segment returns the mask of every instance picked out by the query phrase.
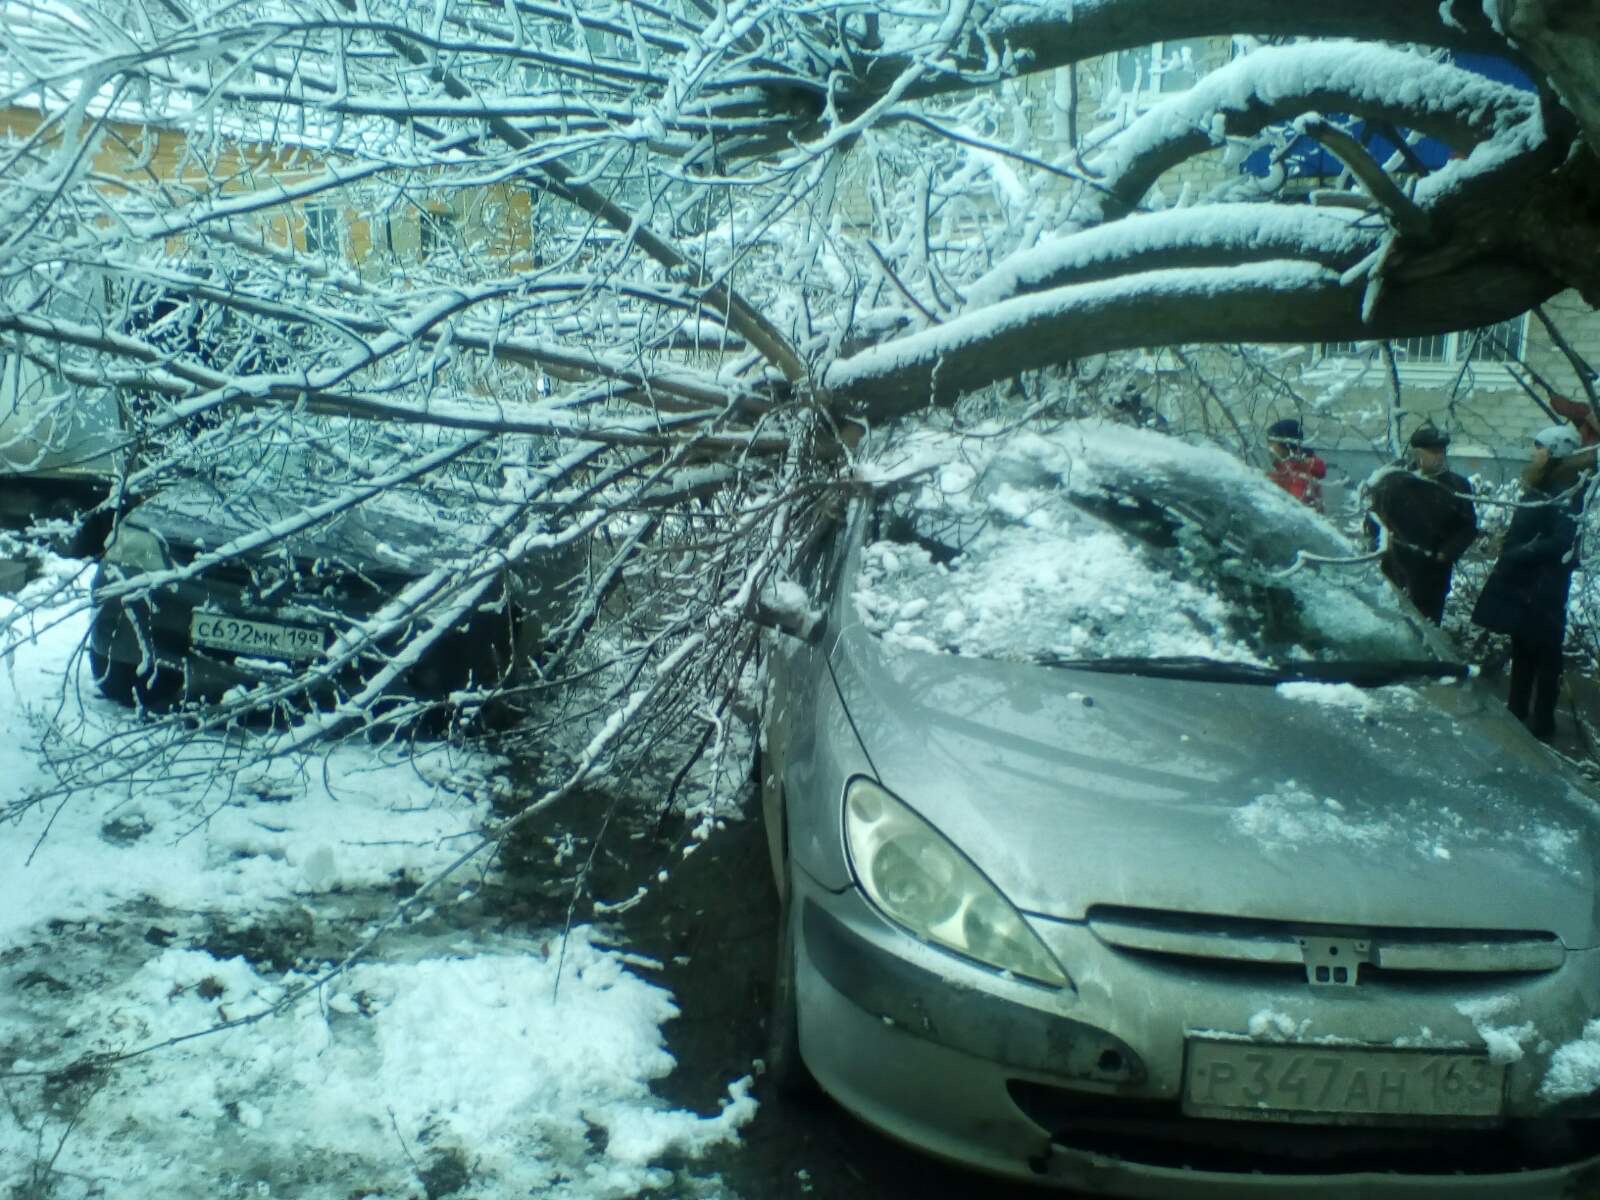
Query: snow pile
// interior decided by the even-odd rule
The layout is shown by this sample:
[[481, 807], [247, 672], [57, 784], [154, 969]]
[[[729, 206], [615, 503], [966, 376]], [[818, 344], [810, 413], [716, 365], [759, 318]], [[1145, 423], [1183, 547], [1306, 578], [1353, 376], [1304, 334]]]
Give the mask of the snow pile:
[[[248, 1164], [264, 1175], [289, 1162], [330, 1164], [364, 1160], [368, 1187], [408, 1196], [412, 1171], [402, 1145], [418, 1163], [453, 1156], [470, 1165], [476, 1186], [499, 1195], [631, 1196], [668, 1178], [648, 1163], [669, 1149], [693, 1153], [734, 1134], [755, 1112], [747, 1078], [737, 1083], [721, 1115], [707, 1119], [653, 1104], [647, 1081], [672, 1070], [658, 1026], [677, 1014], [667, 993], [635, 977], [579, 929], [567, 941], [559, 991], [555, 986], [560, 943], [547, 955], [499, 954], [358, 966], [319, 997], [252, 1025], [180, 1044], [128, 1065], [87, 1106], [56, 1167], [59, 1171], [112, 1183], [118, 1196], [199, 1195]], [[263, 1010], [300, 978], [263, 978], [241, 958], [220, 961], [201, 951], [171, 948], [97, 994], [77, 996], [69, 1020], [80, 1053], [175, 1037]], [[0, 1160], [21, 1164], [31, 1157], [24, 1130], [0, 1126]], [[132, 1133], [141, 1152], [110, 1151]], [[596, 1130], [606, 1141], [604, 1156], [592, 1153]]]
[[1098, 421], [1075, 421], [1051, 431], [978, 428], [966, 434], [924, 428], [895, 438], [863, 472], [872, 480], [895, 483], [878, 507], [876, 539], [865, 544], [850, 598], [865, 627], [899, 648], [1016, 660], [1134, 657], [1191, 657], [1254, 664], [1278, 658], [1427, 656], [1397, 612], [1388, 589], [1365, 566], [1331, 568], [1341, 574], [1296, 569], [1299, 552], [1339, 559], [1353, 552], [1331, 527], [1234, 457], [1215, 447], [1191, 445], [1161, 434]]
[[[398, 751], [360, 743], [241, 769], [250, 732], [200, 738], [153, 770], [109, 771], [104, 785], [60, 799], [56, 770], [76, 747], [102, 754], [108, 766], [153, 723], [96, 695], [78, 651], [88, 623], [76, 564], [60, 564], [22, 600], [41, 600], [63, 580], [75, 581], [36, 613], [0, 597], [0, 727], [9, 732], [0, 749], [0, 1061], [8, 1103], [0, 1106], [0, 1194], [28, 1194], [45, 1177], [52, 1196], [155, 1200], [175, 1196], [419, 1197], [457, 1176], [468, 1194], [600, 1200], [667, 1186], [672, 1174], [651, 1164], [669, 1152], [691, 1157], [736, 1134], [755, 1112], [748, 1078], [733, 1083], [718, 1115], [669, 1110], [649, 1087], [673, 1068], [660, 1027], [678, 1014], [669, 994], [627, 969], [634, 960], [602, 947], [593, 931], [502, 933], [450, 916], [473, 897], [478, 874], [443, 882], [367, 960], [273, 1012], [393, 911], [396, 880], [420, 883], [479, 843], [500, 764], [441, 745]], [[87, 1056], [148, 1050], [105, 1073], [58, 1074]]]
[[[989, 546], [974, 547], [958, 569], [935, 564], [925, 549], [880, 543], [865, 548], [855, 598], [856, 610], [866, 627], [893, 645], [929, 652], [951, 647], [971, 656], [1005, 658], [1034, 649], [1068, 658], [1099, 657], [1110, 643], [1114, 653], [1150, 657], [1195, 655], [1249, 661], [1247, 650], [1214, 634], [1227, 615], [1220, 604], [1199, 589], [1143, 570], [1132, 548], [1115, 533], [1092, 528], [1093, 519], [1083, 515], [1075, 522], [1064, 515], [1060, 524], [1047, 530], [1024, 529]], [[1072, 538], [1073, 553], [1063, 553], [1065, 539]]]

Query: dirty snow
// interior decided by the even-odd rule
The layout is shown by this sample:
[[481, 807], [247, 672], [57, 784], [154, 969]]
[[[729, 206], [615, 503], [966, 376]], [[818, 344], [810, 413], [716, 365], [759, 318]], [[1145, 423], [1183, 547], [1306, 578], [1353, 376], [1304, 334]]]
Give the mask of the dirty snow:
[[[362, 896], [386, 914], [397, 878], [420, 882], [475, 844], [496, 786], [496, 762], [436, 746], [408, 756], [363, 743], [238, 771], [239, 734], [203, 739], [178, 762], [59, 801], [42, 739], [54, 723], [56, 754], [74, 745], [114, 751], [140, 718], [96, 696], [77, 652], [86, 629], [80, 564], [60, 562], [21, 599], [38, 599], [59, 580], [73, 581], [56, 604], [12, 624], [0, 647], [0, 817], [0, 942], [0, 1194], [28, 1194], [47, 1179], [57, 1200], [94, 1196], [155, 1200], [177, 1196], [422, 1197], [427, 1172], [463, 1171], [477, 1194], [586, 1200], [634, 1195], [671, 1179], [655, 1161], [733, 1138], [755, 1110], [748, 1079], [731, 1081], [721, 1113], [674, 1112], [652, 1096], [649, 1083], [673, 1069], [660, 1027], [677, 1015], [670, 994], [643, 978], [589, 926], [520, 936], [447, 925], [391, 962], [378, 953], [275, 1015], [261, 1015], [324, 967], [322, 959], [282, 968], [204, 947], [216, 932], [291, 923], [323, 931]], [[86, 1055], [154, 1048], [104, 1076], [46, 1077]], [[445, 882], [414, 918], [418, 924], [471, 898], [475, 875]], [[0, 626], [21, 610], [0, 597]]]

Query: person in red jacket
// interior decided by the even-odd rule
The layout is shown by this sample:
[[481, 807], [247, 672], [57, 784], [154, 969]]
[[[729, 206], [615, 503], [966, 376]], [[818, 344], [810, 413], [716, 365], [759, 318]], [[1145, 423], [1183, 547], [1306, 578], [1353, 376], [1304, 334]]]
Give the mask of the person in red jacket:
[[1320, 513], [1323, 509], [1321, 480], [1326, 476], [1326, 464], [1320, 457], [1304, 448], [1302, 427], [1298, 420], [1287, 418], [1274, 423], [1267, 429], [1267, 444], [1274, 460], [1268, 471], [1268, 478], [1305, 504]]

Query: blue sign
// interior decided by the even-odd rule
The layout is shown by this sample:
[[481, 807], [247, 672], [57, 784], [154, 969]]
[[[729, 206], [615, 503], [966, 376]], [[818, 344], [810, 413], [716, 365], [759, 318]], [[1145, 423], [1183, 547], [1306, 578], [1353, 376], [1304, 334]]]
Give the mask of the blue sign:
[[[1295, 134], [1286, 151], [1257, 148], [1242, 161], [1240, 171], [1258, 177], [1267, 177], [1275, 158], [1289, 178], [1335, 178], [1343, 172], [1344, 165], [1313, 138]], [[1505, 58], [1486, 54], [1453, 52], [1446, 57], [1453, 64], [1495, 81], [1528, 91], [1537, 90], [1534, 81], [1518, 66]], [[1329, 115], [1329, 120], [1345, 129], [1363, 145], [1377, 162], [1383, 163], [1397, 151], [1393, 135], [1404, 136], [1405, 132], [1354, 118]], [[1452, 157], [1453, 151], [1446, 145], [1432, 137], [1409, 139], [1411, 153], [1430, 171], [1440, 168]]]

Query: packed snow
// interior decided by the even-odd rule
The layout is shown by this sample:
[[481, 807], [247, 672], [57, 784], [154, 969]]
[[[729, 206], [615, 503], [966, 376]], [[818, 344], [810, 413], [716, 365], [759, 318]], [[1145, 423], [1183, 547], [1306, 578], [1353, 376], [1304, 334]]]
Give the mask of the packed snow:
[[1264, 1041], [1303, 1041], [1311, 1023], [1307, 1020], [1296, 1021], [1286, 1013], [1270, 1009], [1263, 1009], [1252, 1015], [1247, 1024], [1247, 1031], [1252, 1039]]
[[1558, 1101], [1586, 1095], [1600, 1088], [1600, 1019], [1589, 1021], [1585, 1026], [1581, 1037], [1558, 1047], [1553, 1054], [1539, 1093], [1544, 1100]]
[[[671, 996], [631, 968], [650, 966], [609, 947], [590, 925], [520, 936], [451, 924], [450, 909], [471, 899], [480, 869], [445, 880], [396, 934], [346, 971], [284, 1004], [330, 964], [325, 958], [274, 964], [237, 952], [257, 932], [288, 928], [325, 938], [357, 909], [356, 943], [393, 909], [397, 881], [419, 884], [478, 844], [501, 764], [439, 744], [406, 754], [363, 742], [238, 770], [241, 731], [202, 739], [166, 769], [116, 778], [65, 799], [52, 790], [70, 748], [115, 746], [142, 718], [96, 696], [78, 652], [85, 630], [82, 564], [63, 562], [16, 600], [0, 598], [4, 673], [0, 681], [0, 799], [0, 999], [0, 1194], [29, 1194], [46, 1179], [52, 1196], [163, 1200], [176, 1196], [419, 1197], [455, 1170], [480, 1195], [530, 1195], [577, 1200], [635, 1195], [672, 1179], [657, 1162], [667, 1152], [685, 1158], [729, 1138], [754, 1114], [749, 1078], [731, 1081], [722, 1111], [709, 1117], [667, 1108], [649, 1085], [673, 1069], [661, 1025], [677, 1015]], [[60, 1073], [92, 1055], [139, 1053], [107, 1072]], [[24, 617], [22, 607], [65, 583], [52, 603]], [[702, 1180], [696, 1194], [717, 1195], [715, 1180]]]
[[1358, 713], [1371, 711], [1378, 704], [1370, 692], [1348, 684], [1335, 684], [1307, 681], [1293, 681], [1275, 686], [1277, 694], [1287, 699], [1347, 709]]
[[[1237, 831], [1255, 839], [1268, 853], [1300, 853], [1341, 844], [1371, 850], [1386, 846], [1403, 847], [1425, 859], [1450, 860], [1460, 848], [1485, 846], [1490, 833], [1447, 807], [1426, 806], [1411, 802], [1384, 803], [1380, 806], [1316, 795], [1290, 779], [1235, 809], [1229, 820]], [[1571, 875], [1581, 872], [1580, 839], [1575, 831], [1531, 819], [1514, 829], [1494, 835], [1501, 840], [1520, 843], [1551, 868]]]
[[1456, 1009], [1471, 1022], [1487, 1048], [1492, 1062], [1499, 1064], [1507, 1064], [1520, 1061], [1524, 1055], [1524, 1044], [1537, 1038], [1537, 1031], [1532, 1021], [1512, 1022], [1520, 1005], [1516, 996], [1504, 995], [1480, 1000], [1457, 1002]]
[[906, 649], [1015, 660], [1191, 657], [1257, 665], [1281, 660], [1423, 658], [1431, 654], [1404, 622], [1391, 592], [1369, 562], [1300, 571], [1299, 555], [1341, 560], [1360, 556], [1326, 523], [1223, 450], [1103, 421], [1075, 421], [1050, 431], [979, 428], [957, 433], [929, 429], [894, 441], [868, 469], [871, 478], [888, 485], [874, 534], [867, 537], [851, 596], [862, 623], [886, 642]]

